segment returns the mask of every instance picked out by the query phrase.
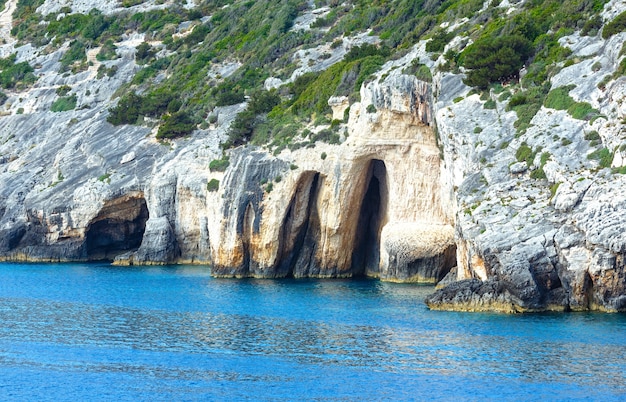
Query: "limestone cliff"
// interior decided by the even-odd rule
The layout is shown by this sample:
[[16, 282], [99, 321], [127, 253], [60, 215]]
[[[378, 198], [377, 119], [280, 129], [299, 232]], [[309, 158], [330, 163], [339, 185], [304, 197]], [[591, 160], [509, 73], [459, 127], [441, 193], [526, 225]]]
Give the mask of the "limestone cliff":
[[[211, 237], [213, 252], [213, 274], [221, 276], [294, 277], [345, 277], [364, 274], [390, 280], [415, 281], [421, 280], [434, 281], [441, 279], [451, 267], [450, 252], [454, 247], [450, 205], [452, 192], [441, 185], [440, 169], [441, 161], [431, 120], [431, 86], [407, 75], [393, 75], [381, 84], [373, 82], [362, 89], [362, 103], [352, 105], [346, 141], [340, 145], [317, 144], [315, 148], [282, 153], [275, 158], [260, 150], [246, 149], [233, 153], [232, 167], [224, 178], [222, 189], [221, 223], [217, 235]], [[419, 246], [423, 238], [438, 238], [437, 247]], [[418, 242], [407, 247], [406, 236], [413, 236]], [[262, 183], [272, 182], [272, 192], [263, 190]], [[367, 113], [367, 105], [374, 105], [376, 112]]]
[[[118, 59], [94, 63], [77, 74], [59, 74], [60, 59], [68, 44], [50, 53], [27, 45], [18, 48], [8, 32], [1, 30], [0, 56], [17, 53], [17, 60], [36, 66], [37, 82], [25, 91], [8, 91], [0, 119], [0, 257], [5, 260], [44, 261], [79, 261], [110, 260], [117, 264], [197, 263], [210, 265], [213, 275], [223, 277], [374, 277], [389, 281], [439, 283], [437, 291], [426, 301], [432, 309], [519, 311], [562, 310], [626, 311], [626, 228], [622, 218], [626, 207], [626, 177], [619, 171], [626, 163], [626, 76], [612, 76], [626, 57], [622, 51], [626, 32], [611, 37], [570, 35], [560, 39], [560, 45], [571, 50], [571, 61], [550, 78], [552, 89], [573, 86], [568, 93], [576, 102], [586, 102], [596, 111], [593, 117], [575, 118], [566, 111], [541, 106], [524, 131], [516, 128], [517, 114], [508, 107], [508, 98], [492, 90], [482, 98], [463, 83], [464, 71], [445, 72], [443, 55], [434, 61], [423, 41], [387, 63], [361, 86], [359, 103], [347, 97], [328, 99], [338, 120], [349, 106], [348, 120], [340, 125], [341, 141], [337, 144], [318, 143], [277, 153], [261, 147], [245, 146], [229, 151], [230, 164], [226, 172], [211, 172], [208, 163], [222, 156], [220, 146], [234, 117], [246, 107], [245, 103], [213, 110], [217, 120], [187, 137], [162, 144], [155, 139], [156, 126], [112, 125], [106, 122], [109, 107], [116, 103], [114, 95], [141, 69], [133, 55], [144, 38], [130, 33], [117, 46]], [[50, 112], [59, 87], [70, 86], [78, 101], [75, 111]], [[71, 5], [79, 13], [94, 7], [94, 2], [43, 2], [46, 13]], [[434, 72], [432, 84], [405, 73], [417, 61]], [[626, 9], [625, 2], [614, 0], [605, 5], [605, 20]], [[343, 57], [347, 50], [341, 49], [310, 69], [324, 68]], [[602, 168], [595, 155], [606, 148], [614, 169]], [[112, 14], [120, 5], [109, 0], [100, 9]], [[115, 75], [99, 76], [100, 65], [117, 70]], [[3, 22], [16, 5], [10, 0], [0, 18]], [[349, 40], [377, 41], [376, 37], [360, 34]], [[511, 96], [524, 89], [517, 85], [504, 86]], [[165, 7], [170, 3], [147, 2], [139, 7]], [[265, 85], [281, 87], [282, 80], [269, 78]], [[463, 40], [452, 40], [445, 50], [458, 48]], [[316, 51], [300, 52], [310, 64]]]
[[[568, 112], [542, 106], [524, 131], [513, 126], [518, 117], [507, 108], [500, 95], [492, 92], [489, 99], [496, 107], [486, 108], [486, 100], [470, 94], [457, 75], [438, 76], [438, 100], [435, 115], [444, 147], [445, 165], [457, 187], [456, 200], [457, 282], [439, 290], [427, 300], [430, 308], [441, 309], [517, 311], [578, 310], [622, 311], [626, 310], [624, 250], [623, 206], [624, 175], [617, 173], [624, 164], [622, 143], [626, 132], [624, 100], [626, 96], [626, 79], [622, 75], [605, 87], [600, 82], [616, 70], [624, 55], [618, 55], [626, 37], [623, 33], [606, 40], [598, 37], [583, 37], [576, 34], [560, 39], [561, 45], [571, 50], [573, 58], [579, 62], [563, 68], [551, 78], [552, 89], [567, 86], [570, 95], [576, 102], [587, 102], [595, 109], [594, 116], [584, 118], [574, 117]], [[604, 148], [611, 156], [613, 169], [602, 169], [594, 155]], [[614, 15], [624, 10], [624, 2], [614, 1], [607, 4], [604, 15]], [[531, 150], [529, 160], [520, 162], [521, 150]]]

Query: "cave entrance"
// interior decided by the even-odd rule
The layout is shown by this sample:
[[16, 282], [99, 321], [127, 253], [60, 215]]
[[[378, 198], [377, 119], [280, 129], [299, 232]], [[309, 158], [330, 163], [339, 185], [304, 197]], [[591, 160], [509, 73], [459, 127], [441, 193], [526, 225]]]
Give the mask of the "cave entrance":
[[98, 214], [90, 223], [85, 234], [86, 258], [91, 261], [106, 260], [110, 261], [120, 254], [131, 251], [136, 251], [141, 244], [149, 214], [145, 198], [141, 196], [125, 196], [106, 202]]
[[314, 256], [320, 234], [319, 214], [317, 208], [317, 200], [322, 179], [319, 172], [309, 171], [302, 174], [297, 183], [295, 192], [291, 200], [281, 226], [279, 252], [279, 264], [276, 271], [278, 277], [299, 277], [306, 276], [314, 271], [316, 267]]
[[356, 228], [355, 239], [352, 260], [352, 272], [354, 276], [376, 276], [379, 271], [380, 253], [380, 240], [381, 232], [386, 220], [388, 197], [387, 170], [383, 161], [375, 159], [370, 161], [367, 172], [364, 195], [362, 200]]

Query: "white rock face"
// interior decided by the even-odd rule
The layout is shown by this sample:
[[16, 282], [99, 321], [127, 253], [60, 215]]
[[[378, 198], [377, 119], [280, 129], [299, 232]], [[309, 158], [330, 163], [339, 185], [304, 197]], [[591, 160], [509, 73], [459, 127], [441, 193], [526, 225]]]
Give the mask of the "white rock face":
[[[566, 112], [542, 107], [531, 121], [531, 126], [518, 136], [513, 124], [517, 118], [492, 94], [497, 108], [486, 110], [477, 95], [466, 96], [468, 89], [458, 82], [459, 77], [444, 74], [435, 77], [439, 94], [435, 114], [448, 172], [458, 189], [456, 196], [458, 207], [456, 226], [457, 236], [457, 283], [439, 291], [428, 302], [432, 308], [509, 311], [587, 309], [615, 311], [626, 309], [624, 297], [623, 228], [617, 216], [622, 211], [623, 176], [598, 167], [598, 161], [586, 157], [603, 146], [616, 155], [612, 166], [622, 166], [623, 160], [619, 149], [625, 141], [624, 110], [626, 77], [620, 76], [599, 90], [598, 83], [615, 70], [624, 56], [617, 55], [626, 37], [622, 32], [605, 41], [599, 37], [582, 37], [574, 35], [560, 39], [562, 46], [569, 47], [581, 61], [563, 69], [550, 80], [553, 88], [574, 85], [569, 95], [577, 102], [587, 102], [597, 110], [598, 119], [576, 120]], [[535, 156], [530, 164], [516, 161], [516, 153], [523, 145], [529, 147]], [[595, 145], [584, 137], [594, 131], [599, 134], [600, 143]], [[606, 9], [625, 9], [624, 2], [609, 2]], [[544, 172], [545, 179], [532, 177], [539, 168]], [[606, 11], [605, 15], [614, 15], [615, 11]]]
[[[171, 6], [174, 2], [173, 0], [165, 1], [149, 0], [128, 8], [121, 6], [121, 1], [115, 0], [46, 0], [41, 6], [37, 8], [37, 12], [45, 16], [51, 13], [57, 13], [65, 7], [69, 7], [73, 13], [79, 13], [86, 14], [95, 9], [99, 10], [104, 14], [110, 14], [124, 10], [128, 10], [134, 13], [139, 12], [143, 12], [156, 9], [163, 9]], [[185, 0], [185, 6], [189, 8], [191, 0]]]

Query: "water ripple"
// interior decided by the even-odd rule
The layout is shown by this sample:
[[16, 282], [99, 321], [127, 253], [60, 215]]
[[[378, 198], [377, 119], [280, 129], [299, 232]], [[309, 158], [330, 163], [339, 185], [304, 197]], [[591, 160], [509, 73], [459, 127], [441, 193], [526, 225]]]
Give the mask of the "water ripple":
[[510, 316], [494, 314], [464, 314], [427, 311], [420, 300], [431, 289], [366, 281], [226, 281], [210, 279], [205, 272], [191, 268], [180, 269], [156, 268], [129, 270], [88, 266], [0, 266], [0, 400], [59, 400], [71, 395], [84, 400], [195, 400], [270, 399], [356, 400], [421, 399], [415, 390], [428, 390], [428, 400], [486, 400], [504, 398], [532, 400], [536, 398], [614, 400], [626, 398], [626, 318], [622, 315], [591, 314]]

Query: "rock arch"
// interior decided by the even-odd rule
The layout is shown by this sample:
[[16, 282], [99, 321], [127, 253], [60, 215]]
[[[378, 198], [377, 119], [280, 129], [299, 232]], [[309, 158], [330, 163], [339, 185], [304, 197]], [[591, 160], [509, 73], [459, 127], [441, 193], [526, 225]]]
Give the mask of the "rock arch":
[[254, 233], [254, 228], [256, 217], [255, 209], [252, 203], [248, 203], [245, 209], [243, 216], [242, 222], [241, 235], [243, 251], [243, 262], [242, 269], [245, 271], [240, 274], [245, 275], [249, 274], [251, 261], [250, 257], [252, 241]]
[[317, 267], [314, 258], [320, 231], [319, 216], [317, 205], [320, 186], [323, 179], [317, 171], [306, 171], [299, 178], [284, 217], [279, 236], [279, 246], [278, 265], [275, 272], [277, 277], [304, 277]]
[[358, 200], [359, 212], [354, 239], [351, 268], [353, 276], [377, 276], [379, 269], [381, 231], [387, 220], [387, 207], [389, 200], [387, 169], [385, 163], [379, 159], [372, 159], [367, 164], [365, 186], [362, 192], [362, 198]]
[[85, 231], [85, 253], [86, 259], [91, 261], [102, 260], [112, 260], [119, 255], [131, 251], [135, 251], [140, 247], [149, 215], [146, 201], [142, 193], [135, 193], [126, 195], [107, 201], [96, 216], [92, 219]]

